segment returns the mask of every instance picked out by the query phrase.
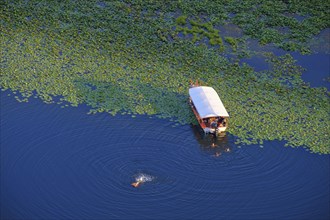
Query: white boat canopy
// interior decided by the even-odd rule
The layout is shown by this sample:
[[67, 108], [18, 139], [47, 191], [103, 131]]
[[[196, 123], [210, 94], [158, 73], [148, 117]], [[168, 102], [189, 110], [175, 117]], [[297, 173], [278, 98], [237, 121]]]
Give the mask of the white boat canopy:
[[229, 115], [226, 110], [216, 91], [211, 87], [203, 86], [199, 86], [197, 87], [193, 87], [189, 89], [189, 94], [197, 111], [201, 118], [218, 117], [220, 116], [225, 117], [229, 117]]

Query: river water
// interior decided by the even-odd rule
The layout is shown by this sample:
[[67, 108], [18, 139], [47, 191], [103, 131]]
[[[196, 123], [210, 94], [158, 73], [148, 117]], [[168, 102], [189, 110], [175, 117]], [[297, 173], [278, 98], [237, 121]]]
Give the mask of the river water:
[[[236, 138], [230, 135], [216, 139], [211, 136], [204, 136], [198, 126], [188, 125], [177, 125], [169, 120], [146, 116], [119, 115], [114, 117], [105, 113], [87, 115], [88, 107], [82, 105], [77, 108], [61, 108], [57, 105], [48, 105], [35, 98], [26, 103], [18, 103], [9, 92], [1, 92], [0, 156], [1, 162], [0, 172], [1, 219], [192, 219], [330, 219], [330, 155], [313, 154], [304, 149], [284, 147], [284, 142], [274, 141], [266, 142], [262, 145], [241, 146], [234, 144]], [[317, 53], [310, 55], [303, 55], [292, 53], [298, 64], [307, 69], [301, 77], [313, 87], [330, 87], [326, 79], [330, 73], [329, 53]], [[254, 67], [257, 72], [269, 68], [263, 57], [242, 60]], [[135, 188], [130, 185], [142, 177], [148, 180]], [[279, 50], [278, 55], [284, 52]]]
[[[82, 105], [77, 108], [61, 108], [57, 105], [47, 105], [36, 99], [32, 99], [27, 103], [19, 103], [6, 92], [1, 92], [1, 219], [330, 219], [329, 166], [330, 156], [309, 153], [305, 149], [284, 147], [284, 143], [276, 141], [267, 142], [262, 145], [238, 146], [234, 144], [235, 138], [230, 135], [217, 139], [202, 134], [198, 127], [190, 125], [175, 126], [175, 122], [144, 116], [131, 117], [127, 115], [114, 117], [107, 114], [87, 115], [88, 108]], [[150, 181], [143, 183], [137, 188], [131, 186], [137, 177], [142, 174], [150, 177]]]

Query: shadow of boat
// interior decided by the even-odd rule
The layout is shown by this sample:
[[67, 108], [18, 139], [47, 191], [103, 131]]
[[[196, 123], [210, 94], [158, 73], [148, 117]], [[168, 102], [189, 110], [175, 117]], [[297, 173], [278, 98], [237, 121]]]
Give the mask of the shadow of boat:
[[216, 156], [216, 157], [220, 156], [225, 153], [230, 153], [232, 150], [232, 143], [230, 140], [230, 135], [229, 135], [225, 133], [221, 133], [221, 135], [207, 134], [201, 129], [199, 125], [191, 125], [191, 127], [195, 137], [199, 144], [200, 148], [203, 152], [207, 154]]

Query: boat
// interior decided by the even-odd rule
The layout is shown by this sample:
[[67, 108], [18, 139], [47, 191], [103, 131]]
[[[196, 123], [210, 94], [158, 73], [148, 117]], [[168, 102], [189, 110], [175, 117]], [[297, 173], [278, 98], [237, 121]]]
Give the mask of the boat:
[[195, 85], [192, 84], [189, 89], [189, 103], [197, 119], [199, 124], [205, 133], [209, 133], [217, 135], [223, 133], [227, 130], [228, 126], [229, 119], [229, 115], [222, 102], [218, 94], [212, 87]]

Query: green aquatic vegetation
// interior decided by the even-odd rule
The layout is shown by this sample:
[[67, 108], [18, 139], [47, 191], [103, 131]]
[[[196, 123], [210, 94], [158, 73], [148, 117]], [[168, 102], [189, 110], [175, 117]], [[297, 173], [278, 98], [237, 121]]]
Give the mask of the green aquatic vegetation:
[[182, 26], [186, 25], [186, 21], [187, 17], [188, 16], [183, 15], [179, 16], [176, 20], [177, 25], [181, 25]]
[[224, 50], [224, 46], [223, 41], [219, 34], [219, 30], [215, 29], [211, 23], [210, 22], [204, 23], [200, 23], [196, 21], [192, 20], [189, 20], [189, 25], [190, 23], [191, 27], [192, 28], [186, 27], [187, 23], [187, 16], [179, 16], [176, 20], [176, 24], [177, 24], [176, 28], [177, 32], [183, 32], [184, 35], [191, 34], [193, 34], [193, 37], [192, 41], [195, 42], [202, 40], [206, 36], [209, 41], [210, 45], [215, 46], [219, 46], [221, 52], [225, 51]]
[[[305, 53], [309, 53], [309, 48], [306, 49], [306, 42], [312, 39], [311, 38], [330, 25], [330, 21], [326, 16], [330, 8], [330, 1], [323, 1], [319, 0], [311, 1], [262, 1], [248, 0], [243, 3], [240, 1], [233, 1], [229, 6], [228, 10], [235, 14], [232, 19], [232, 21], [243, 29], [245, 34], [257, 39], [263, 44], [274, 43], [282, 49], [298, 51]], [[287, 30], [283, 33], [279, 30], [285, 29]]]
[[[329, 101], [328, 92], [321, 88], [311, 88], [301, 80], [302, 70], [289, 55], [278, 57], [271, 54], [264, 54], [270, 65], [269, 71], [256, 72], [248, 65], [230, 61], [215, 47], [209, 47], [204, 44], [196, 45], [177, 36], [173, 27], [177, 26], [182, 31], [192, 34], [196, 42], [206, 37], [215, 44], [230, 45], [234, 50], [243, 47], [245, 37], [237, 38], [226, 36], [223, 43], [216, 26], [222, 21], [248, 16], [242, 12], [251, 2], [224, 1], [211, 6], [211, 1], [193, 1], [171, 2], [155, 1], [153, 5], [145, 1], [106, 1], [102, 7], [95, 1], [76, 1], [57, 3], [50, 1], [7, 1], [1, 2], [0, 17], [0, 46], [1, 50], [0, 71], [0, 87], [5, 90], [9, 89], [15, 92], [16, 99], [26, 101], [31, 97], [35, 96], [48, 103], [57, 103], [63, 107], [87, 104], [90, 108], [90, 113], [107, 112], [112, 115], [121, 114], [143, 114], [169, 119], [181, 124], [197, 123], [187, 103], [189, 81], [199, 79], [205, 84], [215, 88], [230, 113], [231, 119], [229, 132], [239, 138], [241, 144], [261, 143], [265, 140], [285, 140], [289, 146], [304, 146], [310, 148], [312, 152], [330, 153], [328, 137], [329, 123]], [[292, 25], [296, 22], [292, 19], [280, 18], [283, 25]], [[270, 26], [264, 43], [272, 42], [271, 34], [273, 30]], [[184, 14], [201, 19], [196, 21], [177, 14], [178, 9]], [[258, 27], [264, 28], [264, 22], [259, 25], [252, 12], [251, 19]], [[267, 20], [269, 16], [265, 8], [258, 10], [267, 15], [261, 15]], [[285, 12], [287, 7], [283, 5], [274, 11]], [[287, 41], [295, 48], [297, 41]], [[227, 16], [230, 11], [234, 11], [234, 17]], [[239, 8], [232, 8], [236, 3]], [[243, 30], [247, 30], [243, 24]]]
[[237, 51], [238, 45], [238, 40], [232, 37], [225, 37], [225, 41], [231, 45], [233, 50], [233, 51]]
[[327, 134], [330, 126], [328, 118], [329, 99], [326, 89], [322, 88], [310, 88], [300, 79], [301, 67], [297, 66], [291, 56], [276, 57], [268, 55], [272, 70], [267, 72], [257, 73], [247, 66], [243, 66], [241, 70], [231, 76], [227, 76], [226, 81], [229, 87], [225, 93], [236, 100], [227, 102], [227, 106], [230, 110], [231, 120], [231, 125], [230, 132], [236, 134], [240, 139], [237, 143], [253, 144], [251, 143], [262, 143], [262, 140], [286, 140], [288, 146], [312, 146], [311, 151], [316, 152], [329, 153], [328, 136]]

